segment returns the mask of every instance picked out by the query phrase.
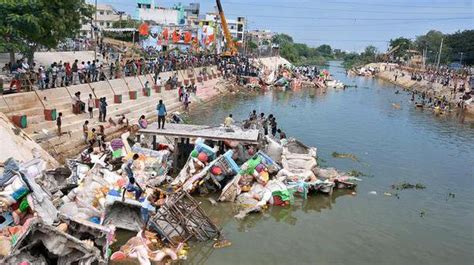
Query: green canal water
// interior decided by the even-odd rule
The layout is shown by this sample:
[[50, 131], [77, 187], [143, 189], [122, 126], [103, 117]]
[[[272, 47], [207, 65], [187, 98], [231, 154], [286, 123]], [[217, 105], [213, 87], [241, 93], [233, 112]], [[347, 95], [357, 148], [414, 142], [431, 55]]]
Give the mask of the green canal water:
[[[232, 242], [232, 246], [224, 249], [213, 249], [211, 243], [193, 244], [188, 259], [184, 264], [426, 264], [474, 264], [474, 126], [458, 119], [434, 115], [430, 112], [414, 108], [409, 95], [402, 93], [395, 95], [395, 86], [374, 79], [362, 78], [348, 78], [337, 63], [332, 63], [328, 69], [340, 80], [358, 87], [339, 91], [329, 90], [324, 95], [312, 89], [286, 92], [270, 92], [256, 96], [230, 95], [207, 104], [190, 116], [194, 124], [219, 124], [231, 112], [236, 120], [245, 119], [253, 109], [276, 115], [278, 124], [288, 135], [299, 139], [308, 145], [316, 146], [325, 166], [335, 167], [342, 170], [357, 170], [366, 174], [355, 193], [338, 191], [331, 196], [316, 195], [306, 200], [298, 200], [290, 208], [272, 207], [262, 214], [254, 214], [240, 222], [233, 218], [235, 212], [231, 203], [223, 203], [213, 206], [203, 197], [202, 206], [222, 228], [226, 238]], [[392, 191], [391, 185], [404, 182], [422, 183], [427, 189]], [[332, 152], [351, 153], [359, 158], [359, 162], [331, 157]], [[399, 197], [385, 196], [384, 192], [398, 193]], [[401, 105], [400, 109], [393, 108], [393, 103]], [[376, 195], [368, 193], [376, 190]]]

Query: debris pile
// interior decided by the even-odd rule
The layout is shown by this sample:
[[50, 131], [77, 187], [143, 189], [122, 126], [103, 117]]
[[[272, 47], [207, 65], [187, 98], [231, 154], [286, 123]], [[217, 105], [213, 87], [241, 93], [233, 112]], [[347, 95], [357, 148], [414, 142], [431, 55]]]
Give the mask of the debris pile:
[[[103, 264], [111, 260], [137, 259], [142, 264], [172, 260], [185, 259], [189, 242], [215, 240], [214, 248], [230, 246], [231, 242], [223, 238], [220, 229], [206, 214], [192, 195], [218, 193], [220, 201], [236, 202], [239, 210], [235, 217], [241, 219], [251, 212], [259, 212], [272, 205], [285, 206], [293, 204], [295, 195], [305, 199], [312, 194], [331, 194], [334, 189], [354, 189], [358, 178], [331, 168], [319, 168], [317, 162], [317, 150], [294, 139], [276, 140], [262, 135], [258, 129], [244, 129], [236, 127], [210, 127], [190, 125], [195, 131], [186, 130], [187, 136], [175, 128], [177, 135], [173, 135], [173, 128], [153, 134], [150, 130], [140, 130], [132, 135], [128, 132], [100, 147], [86, 149], [77, 158], [67, 160], [65, 166], [47, 170], [45, 161], [39, 158], [20, 163], [11, 157], [3, 162], [0, 180], [0, 230], [0, 257], [4, 264], [18, 263]], [[132, 231], [135, 235], [119, 248], [113, 246], [116, 234], [123, 230]], [[179, 155], [186, 159], [180, 164]]]

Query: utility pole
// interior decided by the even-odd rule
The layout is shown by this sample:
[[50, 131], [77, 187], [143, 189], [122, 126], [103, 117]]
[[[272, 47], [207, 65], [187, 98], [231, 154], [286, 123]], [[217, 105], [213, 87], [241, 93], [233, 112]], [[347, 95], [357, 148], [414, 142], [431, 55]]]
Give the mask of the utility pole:
[[463, 52], [460, 52], [460, 56], [461, 54], [460, 59], [460, 65], [462, 66]]
[[438, 55], [437, 65], [437, 69], [439, 69], [440, 62], [442, 50], [444, 38], [441, 39], [440, 49]]
[[97, 58], [97, 48], [98, 36], [97, 19], [97, 0], [95, 0], [95, 23], [94, 21], [95, 27], [95, 40], [96, 38], [94, 49], [94, 60], [98, 59]]

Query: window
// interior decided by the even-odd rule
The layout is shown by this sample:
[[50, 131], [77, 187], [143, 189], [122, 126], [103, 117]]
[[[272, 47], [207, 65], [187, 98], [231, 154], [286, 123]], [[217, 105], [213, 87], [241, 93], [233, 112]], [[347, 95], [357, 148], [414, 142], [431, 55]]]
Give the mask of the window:
[[151, 8], [151, 4], [140, 4], [139, 2], [138, 7], [139, 8], [150, 9]]
[[107, 22], [107, 26], [110, 27], [112, 26], [112, 23], [111, 22]]
[[100, 22], [100, 25], [103, 26], [104, 26], [104, 22]]
[[104, 11], [100, 11], [99, 13], [100, 15], [104, 15]]

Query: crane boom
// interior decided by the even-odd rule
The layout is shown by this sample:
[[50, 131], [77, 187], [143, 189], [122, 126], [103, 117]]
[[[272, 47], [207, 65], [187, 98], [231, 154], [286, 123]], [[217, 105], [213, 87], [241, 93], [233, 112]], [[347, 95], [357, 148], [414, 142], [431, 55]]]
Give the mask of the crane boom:
[[222, 26], [227, 45], [227, 50], [225, 54], [225, 55], [229, 56], [233, 56], [237, 54], [237, 50], [231, 36], [225, 16], [223, 10], [220, 0], [216, 0], [217, 5]]

